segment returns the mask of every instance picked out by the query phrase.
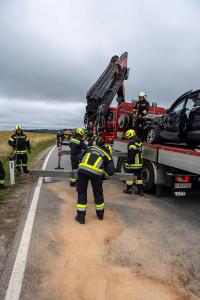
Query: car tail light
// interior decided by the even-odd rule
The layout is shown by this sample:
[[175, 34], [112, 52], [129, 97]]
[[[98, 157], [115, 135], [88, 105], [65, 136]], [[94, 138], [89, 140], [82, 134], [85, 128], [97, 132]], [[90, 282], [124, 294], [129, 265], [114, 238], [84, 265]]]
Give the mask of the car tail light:
[[189, 176], [175, 176], [175, 181], [178, 183], [190, 183], [191, 181], [191, 177]]

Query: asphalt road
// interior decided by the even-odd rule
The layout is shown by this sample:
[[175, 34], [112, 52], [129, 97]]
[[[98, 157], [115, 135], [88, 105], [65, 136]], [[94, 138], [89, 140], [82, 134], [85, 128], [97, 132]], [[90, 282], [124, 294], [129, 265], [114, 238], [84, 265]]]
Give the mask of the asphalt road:
[[[92, 193], [89, 188], [89, 203], [86, 224], [81, 226], [74, 221], [76, 202], [76, 191], [69, 187], [68, 181], [58, 181], [48, 183], [42, 183], [26, 262], [24, 275], [19, 299], [48, 299], [85, 300], [100, 299], [152, 300], [162, 299], [167, 300], [200, 299], [200, 217], [200, 199], [194, 198], [186, 199], [162, 198], [158, 199], [153, 195], [147, 195], [143, 197], [126, 195], [122, 193], [124, 183], [106, 181], [104, 185], [106, 209], [105, 219], [102, 223], [96, 219], [94, 210]], [[5, 297], [14, 261], [19, 243], [16, 242], [16, 246], [11, 255], [13, 259], [8, 259], [8, 263], [1, 287], [1, 300]], [[53, 169], [57, 166], [56, 148], [50, 157], [46, 167], [47, 171]], [[65, 156], [61, 162], [61, 166], [67, 169], [71, 168], [69, 157]], [[23, 221], [17, 233], [17, 240], [21, 239], [24, 223]]]

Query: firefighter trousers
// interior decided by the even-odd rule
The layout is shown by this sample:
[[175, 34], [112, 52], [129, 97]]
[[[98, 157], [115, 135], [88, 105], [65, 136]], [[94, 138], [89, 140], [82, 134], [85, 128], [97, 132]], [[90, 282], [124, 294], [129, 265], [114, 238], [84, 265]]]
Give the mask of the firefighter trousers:
[[133, 174], [135, 178], [136, 179], [127, 181], [126, 180], [127, 190], [131, 190], [133, 188], [134, 184], [138, 190], [138, 192], [143, 192], [143, 187], [142, 172], [142, 168], [138, 168], [140, 169], [135, 169], [129, 170], [129, 173], [133, 173]]
[[16, 157], [16, 167], [17, 171], [21, 172], [21, 166], [22, 164], [23, 171], [24, 173], [28, 173], [27, 164], [28, 160], [28, 156], [27, 153], [23, 153], [25, 154], [17, 154]]
[[4, 185], [5, 181], [5, 172], [2, 161], [0, 161], [0, 185]]
[[71, 155], [71, 159], [72, 173], [72, 177], [70, 179], [70, 186], [76, 186], [77, 182], [77, 172], [79, 164], [79, 160], [77, 156], [73, 155]]
[[135, 123], [135, 127], [137, 135], [137, 136], [143, 140], [144, 140], [145, 136], [144, 137], [144, 133], [145, 119], [143, 118], [140, 118], [136, 119]]
[[97, 216], [99, 217], [103, 217], [104, 213], [104, 206], [103, 185], [103, 180], [101, 176], [95, 175], [91, 173], [85, 173], [79, 172], [78, 175], [77, 191], [78, 191], [77, 212], [77, 214], [80, 218], [85, 217], [87, 205], [87, 190], [89, 181], [90, 181], [92, 186], [93, 192], [96, 211]]

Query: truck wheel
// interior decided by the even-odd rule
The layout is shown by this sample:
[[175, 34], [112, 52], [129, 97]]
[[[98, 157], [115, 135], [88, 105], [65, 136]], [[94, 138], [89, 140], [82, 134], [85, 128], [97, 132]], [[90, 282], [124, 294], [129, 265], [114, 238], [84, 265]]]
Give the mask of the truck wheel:
[[148, 129], [147, 130], [146, 140], [148, 144], [155, 144], [159, 142], [159, 128], [157, 126], [153, 126]]
[[121, 173], [125, 173], [125, 163], [126, 159], [121, 157], [120, 157], [118, 161], [117, 167], [117, 171]]
[[142, 175], [144, 187], [144, 191], [146, 192], [150, 192], [154, 191], [155, 187], [154, 178], [154, 171], [153, 167], [151, 163], [147, 161], [144, 161], [143, 166]]

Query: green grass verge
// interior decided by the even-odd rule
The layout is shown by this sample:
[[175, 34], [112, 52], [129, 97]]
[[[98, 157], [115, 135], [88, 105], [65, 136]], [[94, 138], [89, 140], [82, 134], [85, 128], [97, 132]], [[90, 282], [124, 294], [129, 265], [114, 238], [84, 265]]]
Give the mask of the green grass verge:
[[[20, 183], [21, 179], [20, 177], [16, 177], [16, 183], [14, 186], [10, 186], [9, 175], [9, 162], [8, 160], [4, 166], [6, 173], [6, 177], [5, 184], [8, 188], [5, 190], [0, 190], [0, 211], [3, 204], [4, 205], [6, 201], [6, 200], [12, 192], [13, 191], [17, 188], [19, 183]], [[40, 153], [48, 148], [54, 144], [55, 144], [55, 138], [56, 137], [52, 136], [52, 140], [44, 141], [38, 144], [37, 145], [36, 147], [31, 149], [31, 153], [29, 154], [28, 155], [28, 168], [31, 169], [34, 165], [34, 163], [36, 159]], [[7, 158], [5, 157], [0, 158], [1, 159], [3, 163]], [[1, 222], [1, 215], [0, 217], [0, 224]]]

